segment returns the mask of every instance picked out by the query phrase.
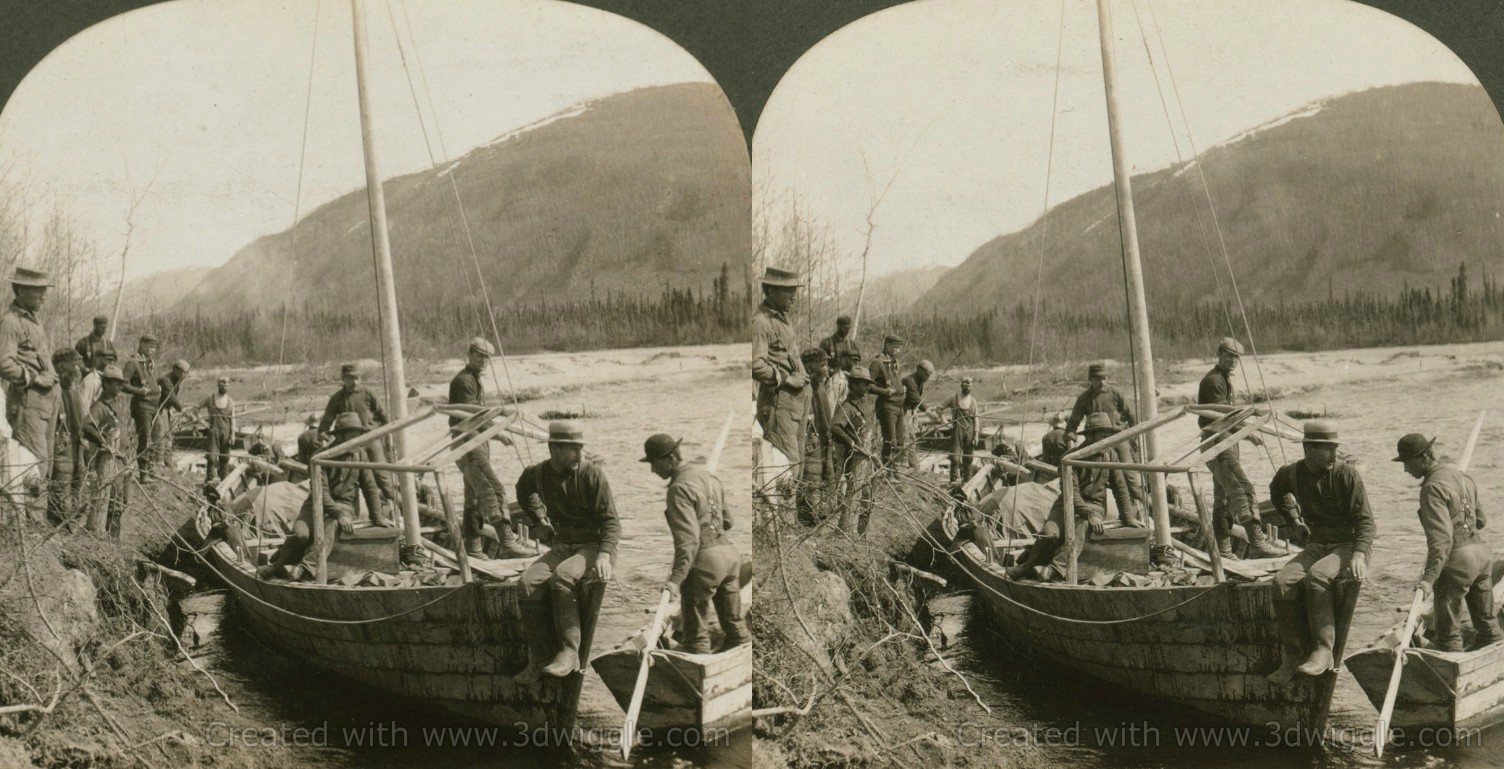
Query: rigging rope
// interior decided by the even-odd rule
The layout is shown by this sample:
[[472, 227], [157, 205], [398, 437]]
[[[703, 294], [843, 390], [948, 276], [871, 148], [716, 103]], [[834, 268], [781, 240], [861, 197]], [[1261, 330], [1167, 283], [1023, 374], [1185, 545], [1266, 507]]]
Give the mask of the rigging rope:
[[[411, 45], [414, 59], [429, 107], [429, 118], [434, 124], [434, 135], [439, 147], [439, 156], [434, 156], [433, 141], [422, 118], [422, 111], [397, 22], [390, 0], [384, 0], [386, 6], [415, 111], [424, 137], [425, 146], [435, 178], [439, 176], [440, 157], [447, 166], [451, 161], [443, 140], [421, 56], [404, 0], [399, 0], [405, 26]], [[451, 167], [447, 176], [468, 251], [486, 311], [487, 316], [506, 383], [506, 391], [510, 393], [517, 413], [521, 414], [520, 400], [512, 380], [503, 344], [468, 219], [456, 180], [457, 168]], [[502, 389], [495, 368], [495, 358], [488, 360], [493, 383], [498, 390]], [[450, 211], [446, 208], [446, 220], [452, 237], [459, 242]], [[524, 441], [523, 450], [528, 454], [528, 462], [532, 463], [531, 446]], [[479, 322], [480, 312], [472, 307]]]
[[[1243, 321], [1244, 331], [1248, 338], [1249, 348], [1265, 399], [1272, 411], [1277, 411], [1274, 397], [1267, 384], [1246, 310], [1231, 262], [1230, 256], [1211, 195], [1209, 187], [1185, 110], [1184, 105], [1157, 19], [1152, 0], [1145, 0], [1148, 6], [1151, 24], [1155, 29], [1168, 75], [1186, 133], [1193, 160], [1207, 204], [1236, 301], [1239, 315]], [[1283, 440], [1278, 442], [1282, 463], [1288, 463]], [[1272, 466], [1273, 458], [1266, 442], [1263, 449]], [[1243, 373], [1245, 389], [1250, 389], [1246, 368]]]

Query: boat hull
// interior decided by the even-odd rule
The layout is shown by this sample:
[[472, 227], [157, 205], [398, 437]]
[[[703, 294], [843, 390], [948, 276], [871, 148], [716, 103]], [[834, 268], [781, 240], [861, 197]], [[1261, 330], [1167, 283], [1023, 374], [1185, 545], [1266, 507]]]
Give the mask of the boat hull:
[[[568, 728], [574, 726], [583, 680], [582, 672], [563, 678], [546, 677], [537, 685], [521, 686], [510, 678], [526, 666], [526, 639], [519, 609], [520, 587], [515, 579], [503, 582], [477, 582], [460, 586], [356, 587], [258, 580], [249, 564], [226, 543], [218, 540], [204, 555], [230, 587], [248, 624], [259, 637], [314, 666], [378, 689], [485, 723]], [[585, 588], [581, 599], [585, 658], [604, 586], [596, 582]], [[207, 532], [207, 515], [199, 515], [200, 534]]]
[[[1400, 728], [1444, 728], [1465, 729], [1486, 727], [1504, 720], [1504, 644], [1496, 644], [1473, 652], [1442, 652], [1426, 649], [1414, 649], [1409, 652], [1398, 690], [1391, 725]], [[1371, 648], [1354, 654], [1345, 663], [1376, 709], [1382, 708], [1394, 664], [1394, 656], [1390, 649]]]
[[[747, 726], [751, 720], [753, 646], [744, 644], [717, 654], [690, 654], [674, 651], [657, 651], [650, 667], [639, 722], [640, 726], [656, 729], [682, 727], [732, 731]], [[629, 707], [641, 661], [640, 651], [634, 646], [625, 645], [597, 657], [590, 663], [625, 712]]]
[[[1204, 721], [1324, 730], [1337, 675], [1335, 671], [1316, 677], [1298, 676], [1290, 685], [1271, 684], [1264, 676], [1279, 666], [1280, 646], [1272, 603], [1273, 585], [1269, 581], [1161, 587], [1109, 587], [1009, 581], [975, 544], [966, 542], [951, 548], [954, 560], [977, 587], [988, 616], [990, 630], [1014, 647], [1080, 674], [1100, 680], [1179, 712], [1191, 711]], [[1357, 583], [1350, 583], [1339, 597], [1339, 648], [1356, 599]]]

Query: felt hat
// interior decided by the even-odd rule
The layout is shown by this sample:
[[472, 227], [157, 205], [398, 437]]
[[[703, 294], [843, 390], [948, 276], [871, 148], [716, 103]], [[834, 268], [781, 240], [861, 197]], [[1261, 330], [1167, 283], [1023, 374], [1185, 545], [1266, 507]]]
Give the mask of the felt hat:
[[40, 287], [48, 287], [52, 285], [49, 275], [46, 271], [17, 266], [13, 274], [11, 283], [17, 286]]
[[644, 444], [644, 457], [638, 461], [643, 462], [651, 462], [668, 456], [680, 446], [682, 439], [676, 439], [671, 435], [660, 433], [649, 437]]
[[1304, 423], [1302, 443], [1322, 443], [1335, 445], [1340, 443], [1339, 435], [1335, 427], [1325, 420], [1312, 420]]
[[1423, 454], [1432, 447], [1436, 439], [1433, 437], [1429, 439], [1419, 433], [1411, 433], [1400, 438], [1397, 445], [1397, 455], [1392, 461], [1401, 462]]
[[548, 443], [583, 445], [585, 441], [582, 426], [576, 420], [557, 420], [550, 422]]
[[848, 380], [864, 381], [869, 383], [873, 383], [868, 367], [860, 365], [856, 365], [846, 375]]
[[761, 281], [764, 286], [787, 287], [800, 287], [804, 285], [800, 280], [799, 272], [768, 266]]
[[114, 380], [122, 383], [127, 381], [120, 367], [113, 365], [107, 365], [101, 373], [101, 380]]

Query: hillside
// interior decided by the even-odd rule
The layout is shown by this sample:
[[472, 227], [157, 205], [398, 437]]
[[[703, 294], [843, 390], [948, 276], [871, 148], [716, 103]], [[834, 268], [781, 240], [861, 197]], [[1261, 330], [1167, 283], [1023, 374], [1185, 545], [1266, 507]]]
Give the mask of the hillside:
[[[1203, 153], [1203, 166], [1236, 280], [1245, 304], [1318, 300], [1360, 291], [1392, 296], [1407, 285], [1445, 288], [1464, 259], [1477, 274], [1497, 273], [1504, 264], [1504, 126], [1483, 89], [1475, 86], [1423, 83], [1375, 89], [1333, 98]], [[1230, 284], [1197, 172], [1183, 166], [1135, 176], [1133, 182], [1147, 294], [1151, 308], [1217, 299], [1219, 278], [1231, 304]], [[1047, 215], [1050, 241], [1041, 294], [1047, 307], [1122, 311], [1123, 281], [1114, 191], [1110, 184], [1052, 208]], [[918, 306], [953, 316], [1029, 301], [1034, 293], [1041, 219], [1025, 230], [1000, 236], [979, 248], [923, 295]]]
[[[491, 299], [497, 304], [587, 298], [591, 292], [657, 296], [666, 284], [709, 291], [723, 264], [743, 265], [750, 248], [750, 172], [747, 151], [734, 115], [717, 86], [709, 84], [682, 84], [631, 91], [579, 105], [524, 130], [510, 132], [460, 158], [442, 172], [456, 178]], [[224, 316], [256, 308], [280, 307], [285, 294], [294, 308], [374, 313], [374, 284], [366, 193], [361, 188], [316, 209], [289, 231], [258, 238], [202, 280], [177, 306], [182, 312]], [[426, 171], [387, 180], [385, 187], [399, 306], [404, 315], [463, 301], [480, 301], [473, 265], [463, 242], [449, 181]], [[358, 137], [352, 137], [352, 152], [358, 152]]]
[[[863, 316], [870, 317], [904, 313], [909, 310], [919, 298], [942, 278], [950, 268], [942, 266], [929, 266], [890, 273], [869, 279], [864, 298]], [[854, 288], [842, 294], [836, 305], [842, 308], [855, 308], [857, 292]]]

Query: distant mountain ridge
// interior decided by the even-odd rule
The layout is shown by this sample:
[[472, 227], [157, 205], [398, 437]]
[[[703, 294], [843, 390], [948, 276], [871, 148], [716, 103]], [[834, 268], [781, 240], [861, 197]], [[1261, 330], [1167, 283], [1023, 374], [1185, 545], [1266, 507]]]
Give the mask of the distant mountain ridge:
[[[428, 170], [386, 180], [385, 188], [399, 308], [405, 315], [431, 306], [481, 300], [475, 271], [455, 209], [449, 174], [457, 181], [487, 289], [493, 303], [553, 301], [586, 298], [591, 294], [659, 295], [665, 285], [709, 291], [724, 262], [738, 275], [750, 247], [750, 164], [735, 115], [717, 85], [693, 83], [640, 89], [578, 104], [526, 127], [502, 135], [442, 168], [438, 177]], [[206, 276], [176, 303], [181, 312], [224, 315], [288, 304], [305, 310], [376, 313], [366, 190], [360, 188], [309, 212], [292, 230], [258, 238]]]
[[[1420, 82], [1334, 97], [1251, 130], [1202, 154], [1202, 165], [1243, 302], [1297, 302], [1362, 291], [1392, 296], [1404, 286], [1446, 286], [1463, 260], [1483, 274], [1504, 269], [1504, 126], [1482, 87]], [[1023, 231], [995, 237], [946, 274], [917, 300], [917, 310], [955, 316], [1033, 300], [1039, 258], [1039, 229], [1047, 224], [1049, 235], [1040, 299], [1057, 307], [1121, 311], [1124, 291], [1114, 189], [1108, 184], [1058, 205]], [[1219, 290], [1233, 304], [1231, 284], [1196, 169], [1186, 164], [1132, 177], [1147, 296], [1151, 307], [1219, 300]]]

